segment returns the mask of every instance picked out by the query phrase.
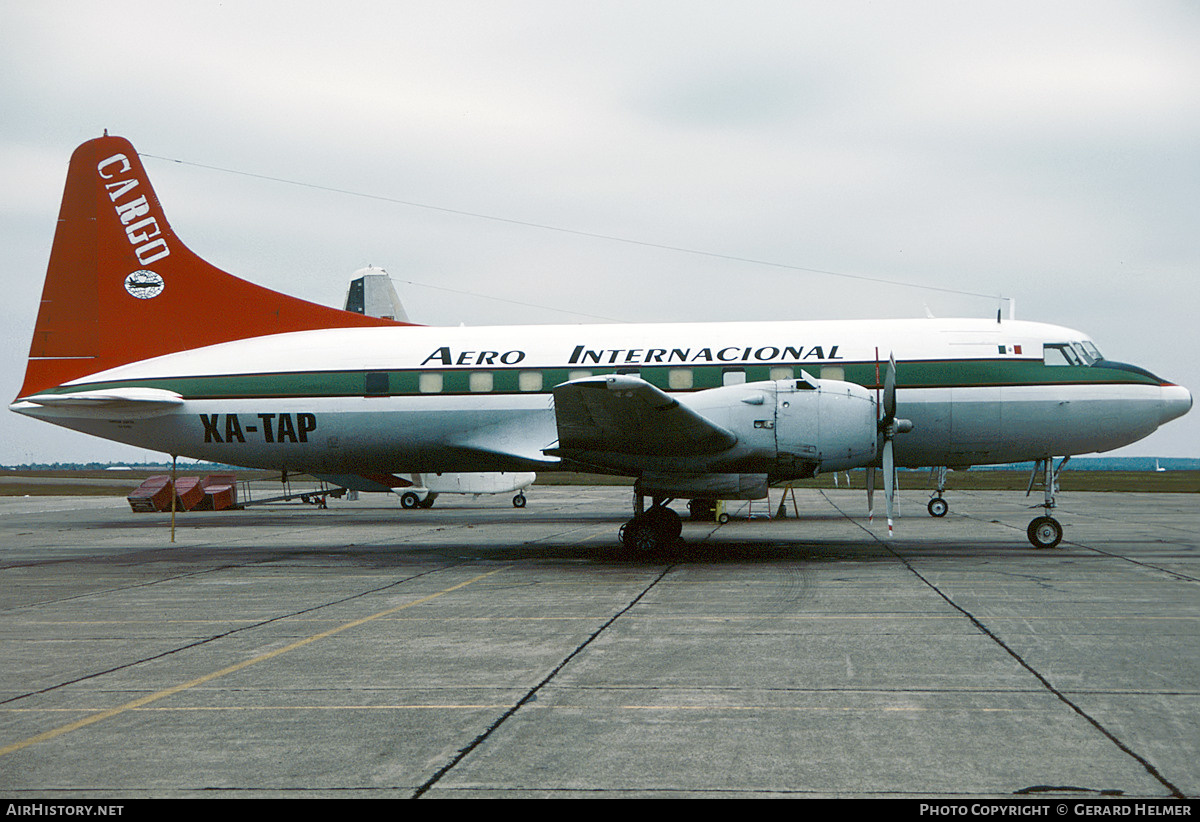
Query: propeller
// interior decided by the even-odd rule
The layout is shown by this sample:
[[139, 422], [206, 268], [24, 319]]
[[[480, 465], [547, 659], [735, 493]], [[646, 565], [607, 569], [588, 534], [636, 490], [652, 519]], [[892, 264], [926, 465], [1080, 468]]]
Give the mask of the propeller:
[[[882, 464], [889, 538], [893, 535], [894, 504], [896, 481], [896, 474], [893, 439], [898, 434], [912, 431], [913, 425], [910, 420], [896, 418], [896, 362], [893, 354], [891, 354], [885, 375], [881, 404], [882, 414], [877, 422], [879, 434], [882, 438]], [[873, 516], [874, 468], [868, 471], [868, 497], [869, 517]]]

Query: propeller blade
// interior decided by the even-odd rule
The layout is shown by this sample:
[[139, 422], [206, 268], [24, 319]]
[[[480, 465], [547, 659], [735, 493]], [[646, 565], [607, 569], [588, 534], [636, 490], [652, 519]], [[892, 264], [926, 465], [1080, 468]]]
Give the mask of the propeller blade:
[[893, 521], [895, 486], [895, 470], [892, 438], [888, 437], [884, 442], [883, 459], [884, 485], [888, 530], [888, 537], [893, 536]]
[[867, 490], [868, 512], [869, 522], [873, 521], [873, 503], [875, 487], [875, 477], [876, 469], [873, 467], [868, 467], [866, 481]]
[[885, 375], [885, 380], [883, 398], [883, 402], [884, 420], [889, 422], [895, 418], [896, 414], [896, 363], [894, 354], [890, 355], [888, 366]]

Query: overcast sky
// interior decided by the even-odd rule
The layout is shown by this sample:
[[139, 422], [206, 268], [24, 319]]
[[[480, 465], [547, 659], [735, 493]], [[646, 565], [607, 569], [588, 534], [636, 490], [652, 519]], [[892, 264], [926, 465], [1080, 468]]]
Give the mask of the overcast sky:
[[[390, 271], [413, 320], [428, 324], [466, 324], [963, 316], [990, 317], [1012, 297], [1018, 318], [1058, 323], [1090, 334], [1108, 358], [1137, 363], [1198, 393], [1197, 318], [1200, 295], [1200, 3], [1147, 0], [1036, 2], [523, 2], [0, 2], [0, 331], [4, 342], [0, 376], [11, 399], [20, 386], [69, 157], [75, 146], [108, 130], [134, 142], [180, 239], [207, 260], [254, 283], [340, 307], [351, 273], [370, 263]], [[154, 458], [147, 453], [4, 412], [0, 427], [0, 463]], [[1119, 453], [1200, 457], [1200, 412], [1194, 412]]]

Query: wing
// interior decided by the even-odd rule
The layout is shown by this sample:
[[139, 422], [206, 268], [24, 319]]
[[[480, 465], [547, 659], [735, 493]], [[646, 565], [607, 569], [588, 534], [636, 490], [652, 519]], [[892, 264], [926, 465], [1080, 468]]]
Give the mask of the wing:
[[584, 452], [667, 457], [693, 457], [717, 453], [732, 447], [737, 441], [736, 435], [686, 407], [650, 383], [631, 375], [605, 375], [572, 381], [556, 386], [553, 391], [559, 446], [548, 453], [565, 456]]

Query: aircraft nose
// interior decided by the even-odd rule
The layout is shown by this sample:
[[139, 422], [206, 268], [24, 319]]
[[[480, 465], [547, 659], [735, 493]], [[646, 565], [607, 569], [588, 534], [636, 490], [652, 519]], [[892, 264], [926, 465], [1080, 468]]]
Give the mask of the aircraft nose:
[[1163, 385], [1162, 390], [1162, 417], [1160, 425], [1185, 415], [1191, 408], [1194, 401], [1191, 394], [1184, 386], [1174, 385]]

